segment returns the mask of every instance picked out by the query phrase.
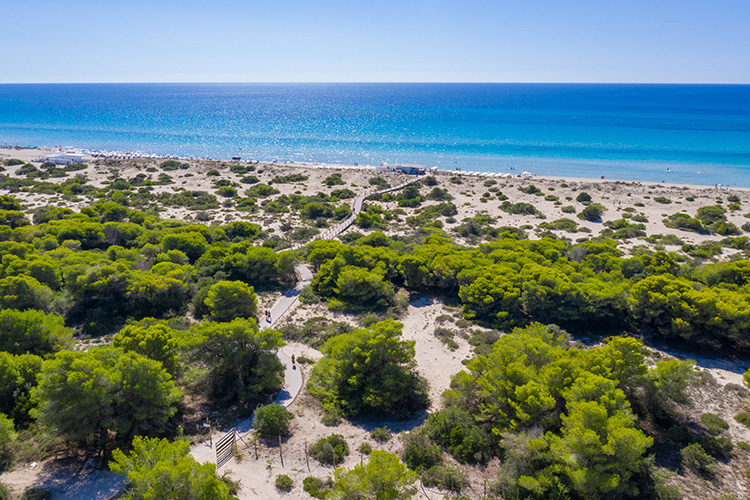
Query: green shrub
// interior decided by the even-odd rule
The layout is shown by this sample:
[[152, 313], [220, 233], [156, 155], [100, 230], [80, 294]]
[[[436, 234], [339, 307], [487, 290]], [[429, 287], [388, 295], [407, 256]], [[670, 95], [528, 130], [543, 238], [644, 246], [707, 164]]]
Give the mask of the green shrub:
[[274, 183], [281, 184], [288, 183], [303, 182], [308, 180], [308, 176], [303, 175], [295, 173], [296, 174], [291, 174], [284, 176], [275, 176], [268, 184]]
[[[251, 171], [249, 168], [240, 164], [234, 164], [230, 166], [230, 172], [241, 175]], [[252, 167], [253, 169], [254, 171], [254, 167]]]
[[719, 206], [703, 206], [697, 209], [696, 217], [702, 222], [707, 225], [715, 224], [726, 221], [726, 213], [725, 209]]
[[370, 433], [370, 437], [377, 442], [382, 443], [388, 442], [391, 439], [392, 435], [391, 431], [387, 428], [383, 427], [377, 427]]
[[221, 175], [219, 171], [216, 169], [211, 169], [206, 172], [206, 176], [219, 176]]
[[504, 211], [511, 214], [528, 215], [537, 215], [538, 213], [537, 209], [532, 204], [520, 202], [512, 204], [506, 201], [499, 207]]
[[556, 230], [560, 230], [570, 232], [576, 232], [578, 229], [578, 223], [568, 218], [563, 218], [547, 223], [541, 223], [537, 226], [543, 229]]
[[718, 458], [726, 458], [730, 457], [734, 447], [730, 438], [726, 437], [707, 437], [702, 439], [700, 443], [704, 450], [713, 457]]
[[224, 197], [229, 198], [233, 197], [237, 195], [237, 192], [235, 188], [228, 186], [222, 186], [217, 189], [217, 194]]
[[423, 471], [421, 475], [424, 485], [428, 487], [437, 487], [441, 489], [453, 492], [460, 492], [468, 486], [468, 477], [466, 473], [455, 467], [441, 465], [437, 465]]
[[576, 198], [576, 201], [580, 203], [584, 203], [591, 202], [592, 199], [590, 195], [586, 192], [580, 192]]
[[359, 452], [365, 455], [369, 455], [372, 451], [372, 447], [369, 443], [365, 442], [363, 442], [358, 449]]
[[321, 421], [325, 426], [330, 427], [334, 427], [338, 425], [341, 421], [342, 416], [340, 411], [336, 408], [328, 408], [321, 419]]
[[746, 412], [740, 412], [734, 417], [736, 421], [744, 425], [749, 428], [750, 428], [750, 413]]
[[694, 218], [684, 213], [675, 213], [663, 220], [665, 226], [672, 228], [699, 233], [700, 234], [707, 234], [709, 231], [701, 222], [698, 218]]
[[14, 158], [12, 158], [7, 160], [6, 159], [5, 164], [6, 166], [10, 166], [23, 165], [25, 162], [22, 160]]
[[535, 186], [536, 185], [531, 184], [531, 185], [524, 187], [518, 187], [518, 190], [526, 194], [541, 195], [543, 194], [542, 190]]
[[305, 286], [300, 293], [300, 301], [304, 304], [313, 304], [321, 302], [321, 297], [314, 293], [314, 289], [310, 286]]
[[275, 487], [280, 490], [288, 492], [292, 489], [293, 484], [293, 480], [287, 475], [281, 474], [276, 477], [275, 482]]
[[190, 166], [186, 163], [182, 163], [176, 160], [166, 160], [160, 164], [160, 168], [165, 171], [172, 171], [180, 169], [186, 169]]
[[750, 443], [749, 443], [745, 441], [740, 441], [737, 443], [737, 447], [746, 452], [750, 452]]
[[21, 175], [34, 174], [38, 173], [39, 171], [33, 164], [27, 163], [18, 169], [16, 172], [17, 175]]
[[701, 421], [711, 435], [717, 435], [729, 429], [729, 425], [724, 419], [713, 413], [705, 413], [700, 416]]
[[333, 486], [333, 482], [330, 477], [325, 480], [316, 477], [310, 476], [303, 479], [303, 490], [313, 497], [324, 500], [328, 492]]
[[390, 185], [384, 178], [380, 176], [376, 176], [369, 179], [368, 182], [369, 184], [377, 187], [378, 188], [382, 189], [390, 187]]
[[592, 222], [599, 222], [606, 208], [599, 204], [594, 203], [586, 207], [578, 214], [578, 218]]
[[654, 197], [653, 200], [658, 203], [665, 204], [671, 204], [672, 202], [672, 200], [668, 198], [661, 196], [657, 196], [659, 197]]
[[262, 184], [257, 184], [245, 191], [245, 196], [252, 198], [265, 198], [271, 195], [281, 193], [278, 190], [266, 184], [260, 183]]
[[262, 435], [267, 436], [272, 436], [285, 435], [289, 433], [289, 424], [294, 415], [281, 405], [275, 404], [269, 404], [260, 407], [255, 412], [254, 420], [253, 424], [255, 429]]
[[322, 464], [333, 465], [340, 464], [345, 456], [349, 455], [349, 448], [347, 443], [343, 436], [339, 434], [333, 434], [325, 438], [322, 438], [311, 447], [309, 452], [314, 457]]
[[450, 407], [431, 414], [424, 426], [424, 431], [431, 441], [439, 445], [456, 459], [461, 462], [472, 463], [483, 463], [489, 457], [491, 444], [491, 437], [475, 423], [474, 419], [467, 410], [457, 407]]
[[337, 189], [331, 192], [331, 197], [335, 197], [342, 200], [354, 198], [357, 194], [355, 192], [347, 188]]
[[243, 183], [244, 184], [256, 184], [260, 182], [260, 180], [257, 176], [253, 175], [248, 175], [250, 176], [244, 176], [240, 178], [239, 182]]
[[567, 205], [569, 206], [563, 206], [561, 207], [561, 211], [564, 213], [575, 213], [576, 210], [574, 206]]
[[327, 185], [328, 186], [341, 185], [345, 184], [345, 183], [342, 178], [340, 173], [334, 173], [327, 177], [323, 180], [323, 184]]
[[424, 429], [416, 429], [402, 436], [404, 447], [402, 454], [402, 459], [410, 469], [415, 470], [429, 469], [434, 466], [442, 463], [442, 451], [440, 447], [432, 442], [427, 435]]
[[688, 468], [701, 475], [710, 476], [714, 474], [716, 461], [713, 457], [707, 454], [703, 447], [697, 443], [693, 443], [683, 448], [680, 453], [683, 465]]
[[10, 497], [10, 492], [6, 485], [2, 483], [0, 483], [0, 500], [10, 500], [11, 496]]

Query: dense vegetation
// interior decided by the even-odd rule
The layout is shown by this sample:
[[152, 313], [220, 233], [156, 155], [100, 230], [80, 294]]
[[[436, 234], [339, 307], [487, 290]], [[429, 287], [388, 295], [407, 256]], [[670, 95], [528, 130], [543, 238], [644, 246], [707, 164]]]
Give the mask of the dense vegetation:
[[308, 387], [311, 393], [321, 399], [324, 407], [330, 412], [351, 416], [363, 413], [383, 413], [401, 416], [406, 416], [427, 406], [426, 383], [413, 373], [414, 363], [414, 342], [400, 341], [401, 324], [393, 321], [377, 323], [366, 329], [358, 329], [331, 338], [321, 348], [325, 356], [314, 368]]
[[[314, 241], [298, 253], [273, 251], [279, 240], [253, 245], [266, 236], [258, 225], [243, 221], [220, 226], [166, 220], [141, 210], [151, 202], [202, 209], [219, 207], [216, 197], [204, 192], [148, 193], [146, 179], [117, 179], [101, 193], [103, 201], [79, 211], [45, 206], [28, 215], [12, 196], [0, 197], [0, 466], [11, 466], [22, 441], [49, 440], [112, 457], [111, 468], [129, 478], [128, 498], [231, 498], [233, 485], [217, 477], [214, 468], [195, 463], [182, 440], [168, 441], [181, 434], [180, 419], [201, 420], [184, 396], [247, 413], [281, 385], [283, 369], [274, 352], [283, 344], [281, 332], [257, 329], [258, 293], [289, 286], [296, 258], [306, 258], [317, 273], [301, 298], [307, 302], [325, 301], [331, 310], [361, 313], [362, 328], [318, 316], [284, 328], [283, 337], [317, 346], [324, 356], [314, 367], [307, 387], [326, 412], [324, 422], [375, 414], [404, 418], [428, 407], [426, 382], [415, 373], [414, 343], [402, 340], [398, 317], [407, 302], [399, 290], [438, 295], [461, 308], [462, 320], [494, 329], [471, 338], [476, 353], [443, 394], [446, 409], [431, 413], [422, 426], [401, 435], [401, 457], [363, 447], [370, 459], [351, 470], [337, 469], [328, 481], [306, 478], [303, 488], [318, 498], [410, 498], [418, 475], [424, 484], [460, 494], [469, 482], [461, 467], [499, 459], [499, 471], [489, 492], [505, 498], [660, 498], [651, 455], [655, 436], [678, 429], [673, 408], [687, 401], [687, 389], [696, 374], [691, 362], [646, 360], [644, 345], [630, 334], [707, 348], [746, 351], [750, 348], [750, 264], [744, 259], [703, 265], [682, 255], [642, 248], [626, 256], [617, 241], [645, 235], [643, 221], [626, 211], [621, 219], [606, 222], [601, 237], [572, 243], [555, 237], [549, 231], [588, 232], [581, 221], [600, 221], [604, 208], [579, 192], [580, 207], [562, 211], [579, 216], [540, 223], [546, 237], [530, 241], [522, 229], [498, 226], [495, 219], [481, 213], [452, 227], [462, 246], [443, 230], [441, 218], [459, 213], [447, 190], [435, 187], [425, 195], [417, 184], [378, 199], [398, 207], [391, 210], [370, 203], [355, 221], [362, 230], [384, 228], [401, 214], [413, 234], [391, 238], [380, 232], [345, 234], [340, 240]], [[346, 187], [310, 196], [282, 195], [271, 185], [305, 182], [306, 177], [276, 176], [265, 185], [255, 176], [245, 177], [247, 199], [237, 196], [238, 185], [216, 177], [217, 192], [235, 206], [276, 215], [295, 212], [308, 226], [289, 232], [301, 241], [351, 212], [337, 201], [356, 195]], [[700, 416], [701, 432], [688, 434], [679, 453], [683, 467], [710, 479], [719, 460], [728, 460], [733, 445], [724, 435], [730, 424], [712, 412]], [[699, 208], [696, 217], [672, 215], [665, 224], [698, 233], [738, 234], [721, 206]], [[254, 413], [259, 434], [275, 438], [291, 433], [292, 413], [271, 404]], [[338, 465], [350, 453], [345, 438], [335, 433], [312, 445], [309, 453], [323, 464]], [[543, 218], [531, 202], [509, 203], [493, 184], [485, 184], [509, 214]], [[39, 188], [54, 169], [26, 172], [27, 179], [4, 179], [6, 189]], [[70, 178], [50, 189], [64, 196], [97, 192], [82, 180]], [[597, 347], [584, 349], [571, 338], [587, 334], [612, 335]], [[681, 246], [685, 254], [697, 257], [715, 252], [717, 244]], [[747, 238], [727, 238], [721, 245], [750, 249]], [[290, 477], [279, 475], [276, 486], [284, 492], [293, 487]], [[329, 187], [347, 185], [336, 173], [323, 181]], [[188, 168], [180, 162], [163, 162], [164, 172]], [[383, 428], [371, 436], [376, 442], [391, 439]], [[541, 189], [527, 185], [524, 194], [545, 196]], [[452, 331], [436, 331], [450, 347]], [[99, 347], [82, 342], [105, 335]], [[380, 188], [388, 183], [378, 176], [369, 182]]]
[[526, 325], [532, 322], [555, 323], [573, 333], [608, 333], [629, 331], [663, 339], [692, 343], [697, 346], [746, 350], [750, 347], [750, 290], [747, 285], [750, 272], [748, 261], [740, 260], [696, 266], [675, 255], [661, 251], [645, 251], [631, 257], [624, 256], [612, 239], [589, 240], [576, 244], [557, 239], [527, 240], [517, 231], [506, 231], [490, 242], [471, 247], [458, 245], [439, 230], [432, 230], [409, 242], [389, 238], [382, 234], [374, 233], [349, 245], [327, 240], [308, 245], [307, 258], [317, 270], [313, 284], [314, 293], [328, 300], [332, 308], [356, 310], [369, 309], [384, 310], [393, 305], [397, 286], [404, 286], [411, 290], [438, 293], [461, 302], [465, 317], [494, 328], [505, 329]]
[[[76, 213], [68, 209], [47, 208], [36, 211], [33, 224], [23, 216], [3, 219], [14, 223], [0, 226], [0, 393], [0, 467], [9, 466], [22, 448], [27, 456], [43, 458], [47, 445], [30, 450], [38, 442], [65, 444], [70, 449], [109, 456], [114, 448], [133, 449], [135, 463], [128, 465], [121, 451], [113, 454], [118, 469], [130, 479], [132, 498], [149, 497], [153, 483], [143, 477], [162, 465], [185, 489], [206, 488], [203, 494], [183, 498], [229, 498], [227, 485], [217, 478], [214, 471], [191, 462], [186, 443], [150, 440], [146, 437], [176, 436], [184, 430], [177, 423], [202, 419], [200, 411], [187, 406], [185, 395], [242, 413], [262, 402], [282, 384], [283, 368], [275, 352], [283, 344], [279, 331], [259, 330], [255, 318], [257, 302], [256, 290], [276, 290], [293, 280], [293, 258], [250, 243], [260, 232], [257, 225], [239, 221], [222, 227], [166, 221], [109, 201]], [[4, 208], [21, 208], [11, 196], [1, 198]], [[85, 339], [111, 333], [97, 345], [86, 345]], [[182, 317], [189, 311], [202, 322], [191, 322]]]

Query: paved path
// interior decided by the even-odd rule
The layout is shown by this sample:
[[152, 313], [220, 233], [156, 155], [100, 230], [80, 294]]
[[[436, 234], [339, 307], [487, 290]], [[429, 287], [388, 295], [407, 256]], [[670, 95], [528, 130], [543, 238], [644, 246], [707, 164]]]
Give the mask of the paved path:
[[[333, 239], [348, 229], [355, 221], [357, 217], [362, 210], [364, 201], [371, 196], [396, 191], [402, 189], [408, 185], [418, 181], [420, 179], [413, 179], [394, 186], [370, 192], [367, 192], [357, 195], [354, 199], [351, 206], [352, 212], [349, 217], [335, 226], [313, 237], [311, 241], [327, 239]], [[278, 251], [296, 250], [303, 247], [306, 243], [297, 243], [287, 248]]]
[[[313, 275], [309, 268], [303, 264], [299, 264], [295, 267], [299, 280], [294, 288], [282, 292], [282, 297], [270, 310], [271, 321], [264, 320], [259, 322], [259, 328], [265, 329], [270, 327], [283, 316], [299, 297], [301, 290], [311, 282]], [[284, 384], [280, 392], [275, 399], [274, 403], [287, 407], [293, 403], [302, 388], [304, 380], [300, 368], [293, 364], [289, 355], [280, 349], [276, 354], [285, 367]], [[196, 460], [203, 462], [215, 461], [215, 452], [212, 444], [223, 436], [213, 436], [213, 441], [201, 443], [193, 447], [191, 453]], [[241, 436], [252, 430], [252, 416], [240, 422], [236, 423], [233, 427]]]
[[[303, 288], [311, 283], [313, 275], [309, 268], [304, 264], [296, 264], [295, 269], [299, 279], [295, 287], [282, 292], [280, 300], [276, 302], [270, 311], [270, 322], [267, 318], [259, 322], [259, 328], [263, 329], [271, 327], [285, 314], [298, 298]], [[303, 386], [303, 377], [300, 368], [292, 364], [291, 359], [283, 350], [279, 350], [277, 354], [280, 361], [285, 365], [284, 384], [281, 391], [273, 402], [286, 407], [293, 403]], [[414, 179], [395, 186], [371, 192], [366, 192], [355, 197], [352, 204], [352, 214], [336, 226], [315, 236], [312, 240], [323, 239], [333, 239], [348, 229], [354, 222], [361, 211], [365, 200], [370, 196], [399, 190], [419, 179]], [[196, 445], [190, 452], [200, 462], [215, 461], [215, 454], [211, 441]], [[248, 433], [252, 430], [252, 417], [235, 424], [233, 428], [241, 435]], [[278, 252], [300, 249], [304, 245], [295, 243], [291, 248], [282, 249]], [[213, 440], [214, 442], [222, 436], [216, 436]]]

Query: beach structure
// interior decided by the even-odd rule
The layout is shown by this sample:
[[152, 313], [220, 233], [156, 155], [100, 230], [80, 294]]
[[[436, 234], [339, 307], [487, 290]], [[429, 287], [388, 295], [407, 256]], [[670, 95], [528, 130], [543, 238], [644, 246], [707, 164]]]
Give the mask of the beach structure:
[[50, 162], [59, 165], [68, 165], [72, 163], [83, 163], [83, 155], [75, 153], [50, 153], [52, 154], [42, 155], [33, 158], [33, 161], [38, 162]]
[[398, 164], [395, 168], [396, 171], [404, 173], [410, 175], [423, 175], [427, 172], [424, 166], [415, 164]]

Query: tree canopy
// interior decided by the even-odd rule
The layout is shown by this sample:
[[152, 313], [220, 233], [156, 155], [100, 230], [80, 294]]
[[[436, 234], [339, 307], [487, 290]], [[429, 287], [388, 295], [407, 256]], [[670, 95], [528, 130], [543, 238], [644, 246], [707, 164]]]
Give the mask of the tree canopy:
[[174, 404], [183, 396], [159, 361], [152, 360], [135, 352], [124, 352], [118, 348], [100, 347], [84, 351], [60, 351], [55, 357], [44, 362], [38, 377], [38, 385], [31, 393], [36, 407], [32, 413], [41, 423], [69, 441], [83, 445], [92, 444], [104, 449], [108, 446], [109, 432], [114, 433], [115, 443], [129, 443], [135, 435], [145, 435], [162, 432], [169, 418], [177, 411]]
[[347, 415], [356, 415], [362, 413], [389, 413], [403, 416], [426, 407], [428, 403], [426, 392], [426, 383], [414, 373], [414, 341], [400, 341], [402, 324], [394, 321], [382, 321], [366, 329], [358, 329], [333, 337], [326, 342], [321, 349], [325, 356], [314, 368], [308, 386], [311, 393], [322, 400], [324, 407], [338, 410]]
[[172, 500], [230, 500], [234, 498], [229, 492], [229, 486], [216, 475], [215, 465], [210, 463], [200, 464], [189, 453], [189, 444], [185, 441], [170, 442], [164, 439], [138, 437], [133, 438], [131, 451], [126, 453], [117, 448], [112, 455], [113, 460], [109, 465], [111, 470], [126, 477], [130, 486], [123, 498], [131, 500], [142, 500], [162, 498], [168, 498]]

